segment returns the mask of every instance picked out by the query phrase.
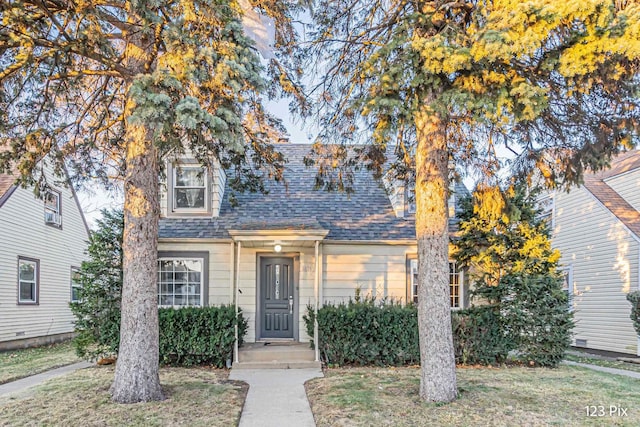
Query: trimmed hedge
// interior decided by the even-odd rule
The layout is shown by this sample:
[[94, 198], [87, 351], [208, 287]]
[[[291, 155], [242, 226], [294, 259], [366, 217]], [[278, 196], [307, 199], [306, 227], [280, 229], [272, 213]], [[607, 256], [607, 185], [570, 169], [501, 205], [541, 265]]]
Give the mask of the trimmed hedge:
[[503, 331], [500, 321], [500, 316], [497, 308], [493, 306], [476, 306], [468, 309], [452, 312], [452, 323], [455, 355], [457, 363], [468, 364], [493, 365], [503, 363], [506, 359], [509, 352], [513, 347], [512, 343]]
[[[318, 319], [321, 356], [325, 363], [335, 365], [385, 365], [396, 366], [415, 363], [419, 363], [419, 354], [417, 328], [417, 312], [414, 306], [403, 306], [393, 302], [377, 305], [372, 298], [359, 301], [336, 305], [327, 305], [318, 310]], [[313, 338], [314, 322], [314, 308], [308, 305], [304, 318], [308, 335]]]
[[[319, 347], [322, 360], [329, 365], [366, 365], [399, 366], [420, 363], [417, 315], [416, 305], [410, 304], [405, 306], [394, 302], [375, 303], [372, 298], [335, 305], [326, 305], [318, 310], [318, 320], [320, 343]], [[457, 363], [476, 364], [501, 364], [506, 358], [509, 346], [497, 320], [497, 315], [492, 307], [476, 307], [451, 313], [454, 336], [454, 345]], [[304, 319], [308, 335], [313, 338], [314, 320], [313, 306], [308, 306]]]
[[[169, 308], [159, 308], [160, 344], [160, 363], [175, 366], [211, 365], [221, 368], [225, 367], [227, 359], [232, 359], [235, 335], [234, 331], [235, 323], [235, 306], [222, 306], [216, 307], [186, 307], [177, 309]], [[238, 320], [239, 344], [242, 344], [247, 328], [247, 321], [240, 312]]]

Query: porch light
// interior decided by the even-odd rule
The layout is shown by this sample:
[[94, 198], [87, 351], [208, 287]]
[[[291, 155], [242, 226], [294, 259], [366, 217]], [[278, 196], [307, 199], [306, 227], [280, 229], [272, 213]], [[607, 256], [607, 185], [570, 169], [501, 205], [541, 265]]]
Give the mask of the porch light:
[[274, 249], [275, 252], [277, 253], [281, 252], [282, 248], [283, 247], [279, 244], [275, 244]]

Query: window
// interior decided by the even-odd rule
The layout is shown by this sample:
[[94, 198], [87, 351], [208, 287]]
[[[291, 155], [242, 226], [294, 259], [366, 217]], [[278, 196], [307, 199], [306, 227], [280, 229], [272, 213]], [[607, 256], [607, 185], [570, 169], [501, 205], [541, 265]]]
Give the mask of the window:
[[406, 196], [407, 209], [407, 213], [411, 214], [415, 214], [416, 212], [415, 190], [415, 185], [411, 185], [413, 186], [407, 187], [405, 198]]
[[71, 270], [70, 284], [71, 288], [71, 302], [79, 302], [80, 300], [79, 295], [79, 291], [82, 286], [80, 279], [80, 270], [76, 267], [72, 267]]
[[174, 173], [173, 206], [174, 210], [206, 210], [207, 206], [206, 202], [207, 194], [207, 178], [206, 169], [200, 166], [192, 165], [180, 165], [173, 168]]
[[38, 304], [39, 278], [39, 260], [28, 258], [19, 257], [18, 262], [18, 304]]
[[562, 275], [563, 279], [562, 289], [567, 295], [567, 302], [569, 311], [573, 310], [573, 281], [572, 266], [568, 266], [566, 267], [558, 269]]
[[61, 214], [60, 193], [50, 190], [46, 190], [44, 197], [44, 219], [46, 224], [58, 227], [62, 226], [61, 225]]
[[[449, 261], [449, 278], [450, 292], [451, 308], [462, 308], [462, 272], [458, 270], [457, 266], [455, 262]], [[418, 299], [417, 300], [418, 266], [417, 259], [409, 259], [409, 274], [410, 296], [410, 301], [417, 303]]]
[[203, 306], [203, 268], [204, 260], [195, 258], [191, 259], [186, 258], [176, 259], [160, 258], [158, 262], [158, 302], [159, 306]]
[[536, 207], [538, 211], [536, 218], [545, 222], [546, 222], [549, 227], [554, 228], [554, 195], [551, 193], [537, 198], [536, 203]]

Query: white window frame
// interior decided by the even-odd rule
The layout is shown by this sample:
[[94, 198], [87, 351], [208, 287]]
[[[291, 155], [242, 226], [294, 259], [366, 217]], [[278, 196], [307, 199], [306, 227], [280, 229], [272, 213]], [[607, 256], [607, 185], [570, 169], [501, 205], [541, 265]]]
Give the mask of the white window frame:
[[[204, 307], [204, 299], [205, 285], [204, 280], [205, 260], [204, 258], [190, 257], [162, 257], [158, 259], [158, 269], [157, 267], [158, 275], [157, 287], [158, 297], [158, 307], [171, 307], [175, 308], [188, 307]], [[161, 262], [171, 261], [175, 263], [177, 261], [196, 261], [200, 262], [201, 269], [200, 270], [200, 281], [199, 285], [200, 287], [199, 304], [195, 305], [189, 304], [189, 292], [185, 295], [183, 291], [182, 295], [186, 298], [187, 304], [175, 304], [175, 298], [176, 294], [175, 289], [176, 284], [175, 279], [175, 274], [171, 284], [174, 289], [172, 293], [162, 293], [162, 287], [163, 283], [162, 276], [163, 271], [160, 270]], [[169, 296], [169, 295], [173, 296], [173, 300], [174, 304], [161, 304], [162, 298], [164, 296]], [[187, 274], [187, 281], [186, 286], [187, 291], [191, 285], [188, 278], [188, 271]], [[173, 272], [175, 273], [175, 265]]]
[[82, 284], [75, 280], [74, 279], [75, 274], [79, 274], [80, 272], [80, 268], [76, 267], [71, 267], [70, 272], [70, 292], [71, 290], [70, 298], [70, 302], [78, 302], [80, 301], [79, 297], [74, 299], [74, 290], [82, 288]]
[[[172, 177], [171, 200], [172, 211], [177, 213], [184, 212], [208, 212], [209, 200], [210, 195], [208, 190], [209, 186], [209, 174], [206, 167], [195, 163], [179, 163], [172, 168]], [[187, 189], [204, 189], [203, 207], [177, 207], [177, 190], [182, 188]], [[198, 169], [202, 171], [203, 179], [203, 186], [177, 186], [177, 174], [179, 169]]]
[[552, 232], [555, 227], [555, 193], [549, 193], [544, 195], [537, 198], [535, 204], [536, 208], [540, 210], [539, 214], [537, 215], [537, 219], [542, 220], [548, 220], [548, 224]]
[[[57, 191], [48, 189], [45, 193], [43, 198], [44, 204], [44, 218], [45, 224], [57, 227], [61, 226], [62, 219], [61, 214], [61, 193]], [[54, 207], [47, 205], [47, 198], [54, 195], [56, 202]]]
[[558, 270], [563, 276], [563, 280], [566, 285], [566, 290], [564, 286], [562, 290], [567, 293], [567, 301], [568, 309], [571, 313], [574, 309], [574, 303], [573, 296], [574, 298], [573, 272], [573, 264], [569, 264], [569, 265], [558, 268]]
[[[458, 277], [458, 307], [451, 306], [451, 310], [458, 310], [463, 308], [464, 302], [464, 288], [463, 283], [464, 276], [463, 271], [457, 268], [457, 263], [453, 260], [449, 260], [449, 267], [448, 271], [450, 296], [450, 303], [455, 299], [451, 292], [453, 285], [452, 281], [451, 264], [454, 264], [455, 268], [455, 273]], [[414, 279], [417, 277], [418, 266], [418, 262], [417, 258], [409, 258], [409, 301], [413, 303], [417, 303], [417, 284]]]
[[[37, 259], [19, 256], [18, 259], [17, 282], [17, 302], [21, 305], [35, 305], [39, 304], [39, 278], [40, 272], [39, 265], [40, 261]], [[34, 280], [22, 280], [21, 275], [21, 266], [24, 264], [29, 264], [34, 266]], [[22, 299], [22, 291], [23, 284], [28, 284], [29, 286], [33, 286], [33, 299]]]

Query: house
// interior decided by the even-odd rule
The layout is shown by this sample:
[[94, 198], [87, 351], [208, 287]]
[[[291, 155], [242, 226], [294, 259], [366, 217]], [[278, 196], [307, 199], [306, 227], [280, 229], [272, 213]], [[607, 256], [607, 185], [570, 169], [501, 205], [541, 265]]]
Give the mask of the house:
[[[284, 176], [287, 183], [266, 182], [268, 194], [253, 193], [237, 194], [237, 206], [231, 207], [225, 173], [218, 166], [207, 171], [192, 159], [179, 159], [167, 164], [166, 183], [161, 195], [161, 218], [159, 228], [159, 306], [213, 305], [237, 302], [248, 322], [247, 342], [283, 339], [304, 342], [310, 339], [304, 328], [303, 317], [308, 305], [347, 301], [360, 290], [360, 294], [406, 302], [415, 300], [416, 246], [413, 207], [403, 186], [396, 182], [378, 183], [366, 169], [355, 173], [355, 193], [349, 196], [343, 193], [314, 190], [316, 169], [304, 167], [303, 157], [309, 153], [310, 144], [283, 144], [276, 147], [287, 159]], [[454, 308], [463, 307], [467, 298], [462, 273], [452, 260], [450, 264], [451, 303]], [[456, 195], [468, 192], [461, 183], [454, 187], [451, 201], [455, 203]], [[449, 224], [455, 227], [455, 218]]]
[[74, 329], [74, 318], [68, 304], [76, 298], [74, 277], [83, 260], [89, 234], [88, 228], [73, 188], [57, 184], [51, 169], [45, 165], [44, 169], [47, 176], [48, 188], [44, 189], [41, 198], [35, 197], [33, 189], [14, 186], [15, 176], [8, 174], [0, 174], [0, 233], [3, 237], [0, 243], [0, 350], [44, 344], [62, 340], [70, 337]]
[[572, 189], [567, 193], [557, 192], [548, 196], [547, 211], [552, 224], [552, 245], [562, 253], [561, 262], [576, 324], [573, 332], [573, 346], [638, 355], [638, 338], [630, 317], [631, 304], [625, 299], [627, 294], [640, 288], [639, 268], [640, 256], [640, 151], [634, 150], [623, 154], [614, 159], [610, 169], [598, 173], [585, 175], [584, 186]]

